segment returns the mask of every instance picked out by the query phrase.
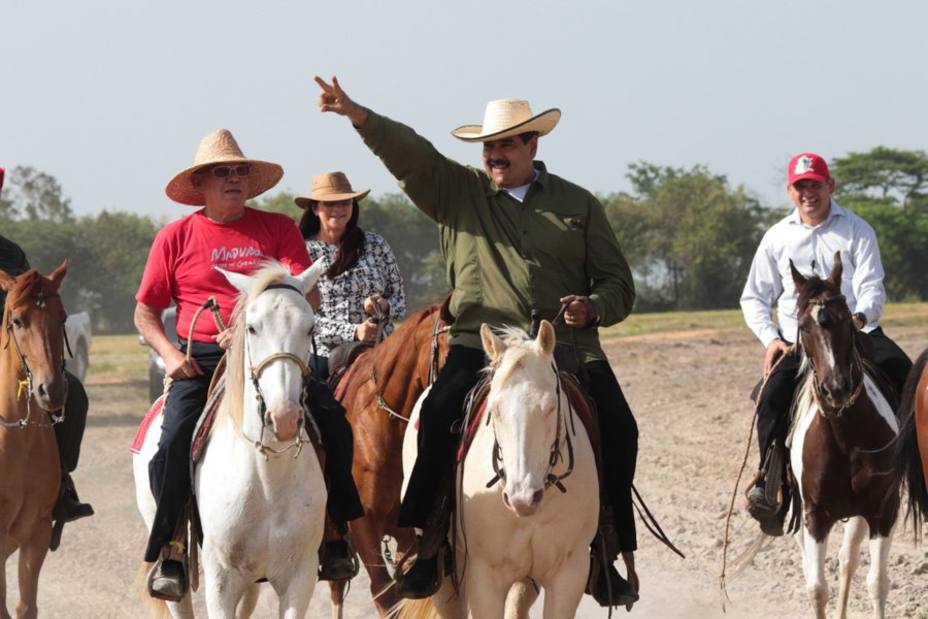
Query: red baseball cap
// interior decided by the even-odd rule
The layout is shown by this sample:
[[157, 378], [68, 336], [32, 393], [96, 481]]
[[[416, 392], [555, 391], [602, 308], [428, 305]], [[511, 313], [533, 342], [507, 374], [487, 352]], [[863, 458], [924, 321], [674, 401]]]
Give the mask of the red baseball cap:
[[0, 189], [2, 189], [3, 185], [5, 171], [3, 167], [1, 165], [0, 168]]
[[827, 165], [824, 159], [815, 153], [804, 152], [793, 156], [788, 165], [788, 185], [791, 186], [801, 180], [808, 179], [823, 182], [827, 181], [830, 177], [830, 173]]

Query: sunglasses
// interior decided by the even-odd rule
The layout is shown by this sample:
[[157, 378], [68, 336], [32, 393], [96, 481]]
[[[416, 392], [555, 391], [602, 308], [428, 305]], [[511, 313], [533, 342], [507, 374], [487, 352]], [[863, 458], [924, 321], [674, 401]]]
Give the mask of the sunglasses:
[[251, 166], [248, 164], [239, 164], [241, 165], [229, 166], [224, 165], [213, 167], [211, 171], [213, 175], [218, 178], [226, 178], [233, 175], [241, 177], [248, 176], [251, 171]]

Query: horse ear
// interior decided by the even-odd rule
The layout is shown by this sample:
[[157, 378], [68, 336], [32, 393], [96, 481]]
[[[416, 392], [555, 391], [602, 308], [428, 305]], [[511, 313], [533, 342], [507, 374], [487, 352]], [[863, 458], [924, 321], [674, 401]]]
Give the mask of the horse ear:
[[491, 327], [486, 323], [482, 323], [480, 331], [481, 339], [484, 350], [492, 362], [495, 362], [500, 355], [505, 351], [506, 347], [505, 343], [497, 336], [493, 333]]
[[12, 288], [15, 282], [15, 277], [0, 269], [0, 289], [8, 293]]
[[325, 263], [321, 260], [317, 260], [308, 268], [295, 278], [300, 282], [301, 290], [304, 295], [312, 289], [327, 269]]
[[252, 277], [250, 276], [239, 273], [226, 270], [218, 267], [213, 267], [218, 271], [224, 275], [231, 285], [241, 292], [247, 294], [251, 287]]
[[834, 285], [840, 288], [842, 279], [843, 267], [840, 251], [835, 251], [834, 260], [832, 271], [829, 277], [829, 281]]
[[802, 289], [807, 282], [807, 278], [802, 275], [795, 266], [791, 258], [789, 262], [790, 269], [795, 286], [797, 291]]
[[539, 331], [535, 341], [536, 345], [542, 354], [549, 356], [553, 355], [556, 342], [556, 334], [554, 328], [550, 322], [546, 320], [542, 320], [539, 326]]
[[69, 260], [66, 258], [48, 277], [52, 282], [56, 290], [59, 288], [66, 274], [69, 267]]

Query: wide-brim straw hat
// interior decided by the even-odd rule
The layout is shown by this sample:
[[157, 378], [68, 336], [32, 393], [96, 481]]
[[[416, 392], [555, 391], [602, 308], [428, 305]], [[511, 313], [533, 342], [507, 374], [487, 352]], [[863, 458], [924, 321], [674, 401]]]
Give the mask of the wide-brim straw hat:
[[536, 132], [540, 135], [545, 135], [555, 128], [560, 118], [562, 112], [557, 108], [552, 108], [538, 114], [534, 115], [528, 102], [524, 100], [506, 99], [491, 101], [486, 105], [483, 125], [463, 125], [453, 130], [451, 135], [467, 142], [482, 142], [502, 139], [528, 132]]
[[180, 172], [170, 180], [166, 187], [166, 193], [173, 201], [183, 204], [195, 206], [202, 206], [206, 203], [203, 194], [193, 183], [193, 176], [197, 171], [210, 166], [248, 164], [252, 167], [248, 179], [248, 190], [246, 199], [254, 198], [275, 186], [283, 176], [283, 168], [277, 164], [245, 157], [241, 149], [230, 131], [226, 129], [218, 129], [202, 139], [197, 149], [194, 159], [194, 165]]
[[354, 191], [345, 173], [338, 171], [312, 175], [311, 190], [310, 196], [297, 196], [293, 201], [299, 206], [305, 209], [310, 207], [313, 202], [332, 202], [346, 200], [361, 200], [369, 194], [370, 190]]

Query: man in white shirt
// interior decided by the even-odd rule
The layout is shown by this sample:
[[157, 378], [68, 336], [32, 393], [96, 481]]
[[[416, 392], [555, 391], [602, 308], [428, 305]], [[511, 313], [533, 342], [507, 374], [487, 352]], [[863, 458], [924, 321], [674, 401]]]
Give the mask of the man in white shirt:
[[[796, 209], [766, 232], [756, 252], [740, 302], [747, 324], [765, 346], [764, 375], [768, 379], [757, 407], [758, 438], [762, 471], [776, 443], [782, 445], [788, 430], [789, 409], [796, 388], [799, 363], [797, 355], [788, 355], [773, 369], [775, 363], [797, 339], [796, 292], [790, 270], [789, 261], [803, 274], [827, 277], [833, 268], [835, 252], [840, 252], [843, 269], [842, 286], [855, 326], [868, 336], [873, 348], [872, 361], [889, 377], [898, 395], [912, 364], [904, 352], [882, 332], [879, 322], [885, 301], [884, 274], [875, 233], [869, 224], [853, 213], [842, 208], [831, 198], [836, 186], [825, 161], [814, 153], [799, 153], [789, 161], [787, 192]], [[766, 499], [763, 475], [759, 474], [755, 487], [748, 493], [748, 508], [767, 534], [782, 535], [783, 514]], [[773, 304], [777, 305], [778, 324], [772, 319]]]

